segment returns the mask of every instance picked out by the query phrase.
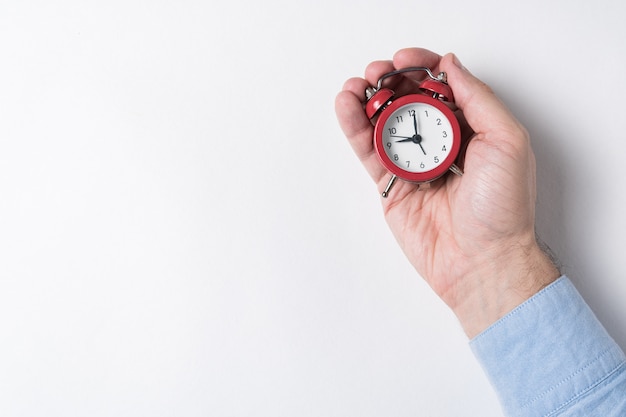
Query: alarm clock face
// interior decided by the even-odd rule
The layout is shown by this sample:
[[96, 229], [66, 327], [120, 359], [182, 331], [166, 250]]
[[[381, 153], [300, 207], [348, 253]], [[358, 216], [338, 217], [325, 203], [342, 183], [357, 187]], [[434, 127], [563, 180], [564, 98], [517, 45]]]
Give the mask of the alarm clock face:
[[425, 182], [436, 179], [448, 170], [456, 158], [460, 147], [460, 129], [453, 113], [446, 105], [435, 99], [420, 95], [402, 97], [392, 102], [381, 115], [376, 128], [376, 147], [381, 160], [388, 170], [402, 178], [410, 181]]

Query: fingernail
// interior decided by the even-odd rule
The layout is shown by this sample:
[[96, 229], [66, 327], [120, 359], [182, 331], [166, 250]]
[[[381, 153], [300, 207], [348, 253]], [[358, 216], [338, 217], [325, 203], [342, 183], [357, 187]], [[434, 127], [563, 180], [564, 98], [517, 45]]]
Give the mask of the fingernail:
[[463, 70], [465, 70], [465, 68], [461, 63], [457, 56], [454, 53], [453, 56], [453, 63], [459, 68]]

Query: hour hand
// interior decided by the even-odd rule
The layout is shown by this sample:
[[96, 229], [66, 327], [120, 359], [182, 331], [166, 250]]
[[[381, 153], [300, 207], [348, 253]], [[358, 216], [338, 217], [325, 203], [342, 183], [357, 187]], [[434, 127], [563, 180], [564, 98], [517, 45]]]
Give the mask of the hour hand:
[[402, 140], [397, 140], [396, 143], [409, 142], [414, 140], [414, 137], [400, 136], [391, 135], [391, 137], [398, 138], [402, 138]]

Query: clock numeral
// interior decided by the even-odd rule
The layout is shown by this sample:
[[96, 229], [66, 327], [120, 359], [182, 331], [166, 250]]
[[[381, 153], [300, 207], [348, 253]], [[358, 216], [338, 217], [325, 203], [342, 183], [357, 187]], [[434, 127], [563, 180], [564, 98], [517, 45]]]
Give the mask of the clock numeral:
[[410, 166], [411, 161], [406, 161], [407, 168], [411, 167]]
[[447, 149], [445, 145], [442, 147], [442, 151], [444, 152], [447, 152]]
[[425, 165], [422, 161], [420, 164], [420, 168], [423, 168], [421, 169], [425, 168]]
[[400, 114], [400, 116], [396, 116], [396, 119], [398, 123], [399, 123], [403, 122], [403, 118]]
[[394, 154], [393, 158], [396, 162], [397, 160], [398, 162], [399, 158], [398, 154]]
[[390, 134], [395, 135], [397, 132], [396, 128], [392, 128], [394, 127], [388, 129]]
[[387, 142], [386, 145], [389, 149], [392, 147], [392, 143], [391, 142]]
[[444, 138], [447, 138], [448, 135], [446, 131], [443, 131], [442, 134]]
[[424, 112], [427, 118], [428, 116], [429, 118], [428, 110], [425, 110]]
[[441, 125], [441, 120], [442, 119], [438, 118], [435, 120], [437, 121], [437, 125]]
[[434, 158], [434, 162], [437, 163], [439, 163], [439, 159], [438, 156], [435, 156]]
[[413, 117], [415, 114], [415, 110], [409, 110], [408, 109], [409, 117]]

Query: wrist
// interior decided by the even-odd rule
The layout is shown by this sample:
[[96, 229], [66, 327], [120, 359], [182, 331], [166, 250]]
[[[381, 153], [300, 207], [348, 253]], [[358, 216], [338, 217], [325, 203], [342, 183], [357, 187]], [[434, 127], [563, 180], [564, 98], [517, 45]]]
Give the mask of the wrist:
[[531, 244], [525, 245], [518, 244], [493, 253], [474, 265], [478, 265], [460, 281], [456, 297], [451, 307], [469, 338], [473, 338], [557, 279], [561, 275], [549, 257], [533, 239]]

